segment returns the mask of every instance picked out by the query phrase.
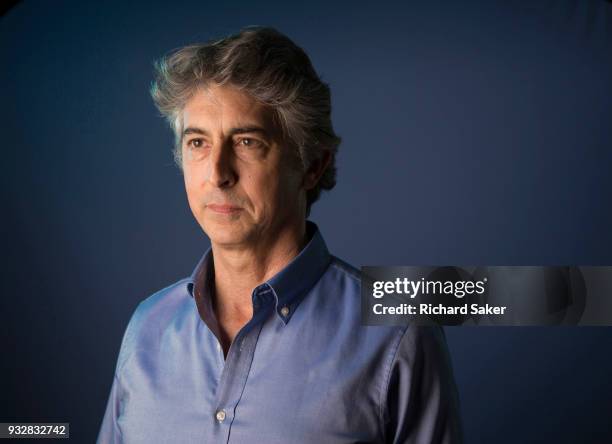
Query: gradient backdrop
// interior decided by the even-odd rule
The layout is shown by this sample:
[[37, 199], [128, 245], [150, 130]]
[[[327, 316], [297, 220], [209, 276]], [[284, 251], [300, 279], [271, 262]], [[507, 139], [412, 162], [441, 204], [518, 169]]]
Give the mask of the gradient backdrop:
[[[105, 3], [21, 1], [0, 18], [0, 89], [2, 232], [0, 420], [70, 421], [72, 442], [94, 442], [100, 425], [124, 328], [139, 300], [189, 274], [209, 244], [190, 214], [179, 170], [172, 165], [170, 131], [158, 115], [148, 94], [154, 59], [180, 45], [225, 35], [251, 24], [276, 26], [303, 47], [332, 91], [335, 127], [343, 139], [338, 160], [338, 186], [314, 207], [311, 219], [318, 223], [332, 252], [355, 265], [612, 265], [612, 4], [605, 1], [409, 2], [399, 6], [373, 1], [364, 6], [349, 2], [128, 2]], [[468, 443], [612, 442], [612, 330], [608, 328], [455, 328], [446, 329], [462, 403]]]

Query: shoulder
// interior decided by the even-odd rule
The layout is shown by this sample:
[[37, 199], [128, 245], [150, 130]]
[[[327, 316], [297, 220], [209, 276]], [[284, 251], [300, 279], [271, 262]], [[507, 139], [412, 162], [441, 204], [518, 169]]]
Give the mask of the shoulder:
[[417, 359], [422, 359], [434, 365], [441, 364], [444, 368], [449, 360], [448, 351], [445, 333], [442, 327], [436, 325], [424, 326], [412, 324], [407, 324], [380, 326], [367, 326], [362, 324], [361, 287], [371, 277], [361, 272], [358, 268], [333, 255], [327, 277], [334, 287], [334, 301], [341, 313], [336, 316], [338, 320], [354, 322], [353, 334], [364, 339], [370, 340], [374, 337], [381, 339], [386, 349], [386, 356], [384, 360], [387, 374], [399, 363], [410, 363]]
[[338, 320], [348, 321], [347, 317], [354, 317], [356, 321], [359, 317], [361, 302], [361, 273], [356, 267], [335, 256], [331, 255], [330, 261], [328, 266], [318, 282], [313, 289], [317, 295], [317, 299], [318, 303], [325, 305], [325, 312], [334, 313]]
[[362, 276], [360, 270], [347, 262], [337, 257], [332, 255], [331, 257], [330, 268], [343, 277], [354, 280], [360, 285]]
[[189, 312], [191, 298], [187, 289], [188, 278], [184, 278], [148, 296], [139, 303], [132, 314], [125, 331], [122, 342], [116, 369], [119, 372], [134, 350], [153, 347], [165, 329]]
[[372, 281], [372, 277], [367, 274], [362, 272], [361, 270], [347, 262], [331, 254], [330, 266], [328, 272], [337, 276], [353, 282], [360, 290], [362, 283]]
[[[324, 276], [326, 285], [334, 286], [336, 290], [341, 290], [335, 294], [340, 294], [354, 300], [355, 299], [361, 300], [361, 290], [362, 286], [371, 281], [371, 277], [361, 271], [361, 270], [347, 262], [331, 254], [331, 259], [330, 264]], [[356, 308], [362, 309], [360, 301]]]
[[387, 361], [391, 360], [395, 353], [401, 340], [411, 336], [411, 332], [407, 334], [408, 327], [404, 325], [370, 326], [364, 324], [362, 313], [362, 297], [361, 292], [362, 284], [370, 278], [359, 269], [344, 260], [332, 255], [330, 264], [318, 288], [321, 297], [319, 299], [323, 312], [327, 313], [335, 328], [340, 324], [346, 326], [351, 333], [351, 341], [364, 341], [368, 343], [380, 343], [383, 348], [387, 350]]
[[184, 301], [185, 297], [190, 297], [187, 288], [187, 283], [191, 280], [185, 278], [157, 291], [144, 299], [139, 303], [135, 313], [138, 313], [141, 317], [156, 311], [162, 306], [170, 306], [178, 304]]
[[332, 291], [338, 295], [342, 295], [349, 298], [354, 299], [359, 297], [361, 292], [361, 280], [362, 276], [360, 270], [336, 256], [331, 255], [331, 259], [328, 267], [322, 277], [321, 283], [328, 291]]

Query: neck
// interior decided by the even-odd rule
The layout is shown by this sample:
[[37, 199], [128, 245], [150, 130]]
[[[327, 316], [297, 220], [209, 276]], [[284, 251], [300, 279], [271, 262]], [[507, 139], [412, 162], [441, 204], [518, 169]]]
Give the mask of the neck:
[[218, 317], [241, 317], [247, 320], [252, 316], [252, 306], [251, 295], [254, 288], [272, 277], [285, 267], [298, 254], [305, 244], [305, 220], [301, 223], [285, 227], [275, 234], [273, 238], [260, 238], [251, 244], [239, 247], [225, 248], [221, 245], [212, 244], [212, 250], [214, 263], [216, 311]]

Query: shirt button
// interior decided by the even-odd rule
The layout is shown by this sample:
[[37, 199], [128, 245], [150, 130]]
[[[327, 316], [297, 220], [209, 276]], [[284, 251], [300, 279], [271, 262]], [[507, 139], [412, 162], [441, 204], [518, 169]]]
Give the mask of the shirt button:
[[281, 309], [281, 315], [285, 317], [288, 316], [290, 309], [289, 311], [289, 307], [285, 306], [284, 305]]
[[226, 414], [224, 410], [218, 410], [215, 415], [216, 419], [220, 422], [222, 422], [225, 420], [226, 416]]

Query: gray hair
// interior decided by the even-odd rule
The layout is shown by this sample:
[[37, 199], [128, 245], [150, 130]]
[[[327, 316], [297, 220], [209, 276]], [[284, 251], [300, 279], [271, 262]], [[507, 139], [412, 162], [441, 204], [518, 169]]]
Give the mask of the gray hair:
[[246, 27], [238, 33], [222, 39], [200, 44], [192, 44], [172, 52], [155, 63], [155, 79], [151, 87], [151, 94], [156, 106], [172, 127], [175, 136], [174, 157], [176, 164], [182, 169], [181, 135], [182, 131], [181, 113], [186, 103], [199, 88], [210, 83], [221, 85], [228, 84], [245, 92], [261, 103], [270, 106], [286, 140], [296, 149], [304, 171], [326, 151], [330, 153], [331, 160], [316, 186], [307, 192], [307, 216], [311, 206], [318, 198], [322, 189], [329, 190], [336, 185], [336, 172], [335, 159], [341, 139], [333, 130], [331, 119], [331, 96], [329, 86], [320, 79], [305, 52], [287, 37], [272, 27]]

